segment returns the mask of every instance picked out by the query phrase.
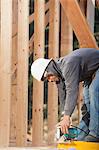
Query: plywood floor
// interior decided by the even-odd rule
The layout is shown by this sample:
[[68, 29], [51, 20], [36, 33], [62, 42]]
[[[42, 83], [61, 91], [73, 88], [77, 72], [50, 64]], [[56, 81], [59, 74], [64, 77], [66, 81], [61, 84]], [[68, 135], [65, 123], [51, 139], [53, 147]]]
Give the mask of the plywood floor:
[[57, 148], [47, 147], [37, 147], [25, 148], [18, 148], [12, 147], [9, 147], [5, 148], [0, 148], [0, 150], [59, 150]]

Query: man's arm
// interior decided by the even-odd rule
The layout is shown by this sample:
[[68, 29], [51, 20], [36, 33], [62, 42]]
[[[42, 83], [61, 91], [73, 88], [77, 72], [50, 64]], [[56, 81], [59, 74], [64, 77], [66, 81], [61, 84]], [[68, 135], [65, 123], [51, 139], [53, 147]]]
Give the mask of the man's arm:
[[60, 108], [61, 114], [64, 112], [64, 108], [66, 96], [66, 88], [65, 83], [61, 78], [60, 81], [57, 83], [56, 83], [58, 90], [58, 95], [60, 104]]
[[64, 108], [64, 113], [65, 113], [62, 121], [60, 122], [61, 130], [64, 134], [68, 132], [68, 129], [70, 125], [70, 117], [72, 114], [77, 103], [77, 100], [79, 88], [79, 75], [80, 67], [79, 69], [79, 64], [76, 60], [76, 62], [72, 63], [71, 62], [67, 64], [66, 65], [66, 66], [63, 71], [64, 76], [65, 80], [66, 90], [65, 88], [66, 94]]
[[71, 62], [67, 63], [64, 68], [63, 72], [66, 86], [66, 96], [64, 109], [65, 113], [65, 115], [67, 115], [71, 116], [74, 110], [77, 103], [78, 93], [79, 89], [79, 85], [80, 71], [80, 65], [79, 60], [75, 60], [75, 58], [73, 62]]
[[64, 110], [66, 95], [66, 86], [64, 81], [60, 80], [60, 81], [57, 85], [58, 89], [58, 93], [60, 105], [61, 117], [63, 114], [63, 118], [62, 119], [58, 124], [61, 128], [62, 133], [68, 133], [68, 129], [70, 125], [70, 116], [66, 115], [64, 115]]

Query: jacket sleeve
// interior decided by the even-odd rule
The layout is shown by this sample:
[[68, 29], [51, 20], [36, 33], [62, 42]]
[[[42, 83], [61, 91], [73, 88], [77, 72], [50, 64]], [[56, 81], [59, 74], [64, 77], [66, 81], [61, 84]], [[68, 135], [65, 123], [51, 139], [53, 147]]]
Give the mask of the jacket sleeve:
[[61, 80], [59, 81], [61, 82], [57, 83], [58, 92], [58, 96], [60, 104], [60, 109], [61, 113], [64, 112], [64, 108], [66, 96], [66, 91], [65, 82]]
[[66, 95], [64, 108], [65, 114], [71, 116], [74, 110], [77, 103], [78, 94], [79, 88], [79, 78], [80, 66], [78, 62], [76, 61], [72, 63], [72, 62], [67, 63], [64, 68], [63, 73], [65, 81], [66, 87]]

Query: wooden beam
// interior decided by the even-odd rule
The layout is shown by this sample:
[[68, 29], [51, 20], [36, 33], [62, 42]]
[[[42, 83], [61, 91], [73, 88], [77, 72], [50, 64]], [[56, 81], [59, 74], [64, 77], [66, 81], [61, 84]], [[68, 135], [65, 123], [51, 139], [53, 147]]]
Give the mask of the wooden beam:
[[93, 48], [93, 47], [98, 49], [98, 47], [96, 43], [96, 41], [92, 33], [91, 32], [87, 22], [82, 13], [78, 4], [77, 0], [60, 0], [60, 2], [67, 16], [68, 20], [69, 20], [76, 35], [78, 39], [80, 46], [81, 47], [88, 47]]
[[[49, 9], [49, 3], [48, 1], [45, 5], [45, 13], [46, 11], [48, 12], [45, 14], [45, 28], [49, 22], [49, 11], [48, 11], [47, 10]], [[29, 53], [30, 55], [33, 51], [34, 47], [34, 33], [29, 41]], [[31, 24], [34, 20], [34, 13], [30, 15], [29, 18], [29, 24]]]
[[[30, 55], [33, 51], [34, 47], [34, 34], [33, 34], [29, 41], [29, 53]], [[45, 16], [45, 28], [48, 24], [49, 22], [49, 11], [48, 11]], [[33, 14], [33, 16], [34, 16], [34, 15]]]
[[9, 146], [9, 140], [10, 122], [10, 109], [11, 91], [11, 64], [12, 46], [12, 0], [1, 0], [0, 3], [0, 147]]
[[[29, 24], [31, 24], [34, 20], [34, 13], [30, 15], [29, 18]], [[45, 5], [45, 13], [49, 8], [49, 3], [48, 1]], [[47, 14], [47, 13], [46, 12], [46, 14]]]
[[[29, 53], [30, 55], [33, 51], [34, 47], [34, 34], [33, 34], [29, 41]], [[49, 22], [49, 11], [48, 11], [45, 16], [45, 28]]]
[[12, 76], [11, 80], [12, 78], [11, 83], [12, 81], [11, 86], [11, 93], [12, 91], [11, 100], [10, 116], [10, 143], [13, 143], [15, 146], [16, 138], [16, 118], [17, 120], [16, 115], [16, 111], [17, 107], [16, 109], [17, 99], [16, 101], [17, 97], [16, 91], [17, 89], [17, 37], [18, 33], [17, 35], [18, 31], [18, 0], [14, 0], [13, 2], [12, 0], [12, 13], [13, 11], [12, 20], [12, 36], [13, 34], [12, 41]]
[[[43, 144], [43, 90], [44, 86], [42, 82], [38, 82], [38, 81], [34, 79], [33, 82], [33, 108], [32, 106], [33, 110], [32, 129], [32, 145], [34, 146], [38, 146]], [[45, 0], [36, 1], [38, 0], [36, 0], [34, 4], [34, 8], [36, 11], [35, 10], [34, 21], [34, 35], [35, 33], [34, 40], [34, 60], [40, 57], [44, 57], [44, 36], [45, 28], [44, 24], [45, 10], [44, 8]]]
[[19, 146], [26, 146], [27, 142], [27, 112], [28, 94], [28, 51], [29, 31], [29, 2], [28, 0], [26, 1], [22, 0], [18, 0], [18, 56], [17, 73], [17, 115], [16, 113], [17, 120], [16, 125], [17, 123], [16, 130], [16, 145]]
[[49, 32], [50, 30], [49, 37], [49, 50], [50, 48], [49, 53], [49, 57], [51, 58], [52, 57], [56, 58], [59, 57], [59, 20], [60, 22], [59, 16], [60, 8], [59, 1], [55, 0], [50, 0], [50, 7], [49, 5], [50, 9], [49, 20], [50, 21], [49, 26]]
[[[50, 10], [49, 19], [49, 58], [55, 58], [59, 57], [59, 14], [60, 10], [59, 7], [60, 9], [59, 1], [55, 0], [50, 0], [50, 5], [49, 12]], [[53, 129], [55, 129], [55, 125], [57, 124], [58, 120], [58, 96], [57, 89], [55, 83], [49, 83], [48, 86], [48, 143], [51, 144], [55, 141], [54, 140], [55, 133]]]
[[61, 49], [60, 54], [61, 56], [65, 56], [65, 55], [70, 53], [73, 49], [73, 33], [71, 25], [68, 20], [64, 12], [63, 8], [61, 8]]

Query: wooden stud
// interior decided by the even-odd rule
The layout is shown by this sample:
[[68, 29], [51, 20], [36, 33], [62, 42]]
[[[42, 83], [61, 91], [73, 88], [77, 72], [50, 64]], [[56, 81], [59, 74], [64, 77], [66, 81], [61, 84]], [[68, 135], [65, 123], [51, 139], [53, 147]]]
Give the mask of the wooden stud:
[[13, 13], [12, 18], [12, 79], [11, 90], [12, 94], [11, 101], [10, 116], [10, 142], [12, 145], [12, 142], [14, 146], [16, 142], [16, 118], [17, 120], [16, 115], [16, 107], [17, 99], [16, 101], [17, 97], [16, 91], [17, 89], [17, 40], [18, 30], [17, 32], [18, 28], [18, 15], [17, 17], [18, 13], [18, 2], [19, 1], [16, 0], [12, 1], [12, 9]]
[[[59, 1], [57, 0], [50, 0], [49, 9], [50, 12], [49, 17], [49, 58], [55, 58], [59, 57], [59, 11], [60, 13], [59, 8]], [[53, 129], [55, 129], [55, 125], [57, 124], [58, 118], [58, 96], [57, 89], [55, 83], [49, 83], [48, 88], [49, 89], [48, 92], [48, 143], [51, 144], [55, 141], [54, 140], [55, 133]]]
[[[42, 82], [38, 82], [38, 81], [34, 79], [33, 82], [33, 111], [32, 128], [32, 145], [34, 146], [38, 146], [43, 144], [43, 88], [44, 86]], [[44, 34], [45, 30], [44, 21], [45, 11], [44, 7], [45, 1], [43, 0], [35, 0], [34, 5], [34, 13], [35, 11], [34, 19], [35, 23], [34, 21], [34, 35], [35, 33], [34, 40], [34, 60], [40, 57], [44, 57]]]
[[11, 91], [11, 64], [12, 46], [12, 0], [1, 0], [0, 3], [0, 37], [0, 147], [9, 146], [9, 141], [10, 123], [10, 109]]
[[73, 47], [72, 44], [73, 46], [73, 32], [71, 26], [71, 25], [68, 20], [64, 12], [63, 8], [61, 8], [61, 53], [60, 51], [61, 56], [65, 56], [65, 55], [70, 53], [72, 51]]
[[[33, 52], [34, 48], [34, 34], [33, 34], [30, 39], [29, 42], [29, 54], [31, 54]], [[48, 25], [49, 21], [49, 11], [48, 11], [45, 16], [45, 27]]]
[[28, 0], [26, 1], [22, 0], [18, 0], [18, 56], [17, 73], [17, 113], [16, 118], [17, 116], [16, 129], [16, 145], [19, 146], [26, 146], [27, 142], [27, 114], [28, 92], [28, 48], [29, 34], [28, 36], [29, 30], [29, 2]]
[[67, 16], [67, 17], [69, 20], [76, 35], [78, 39], [80, 46], [80, 47], [84, 47], [97, 48], [98, 50], [98, 47], [96, 43], [96, 41], [92, 33], [91, 32], [87, 22], [84, 17], [82, 13], [78, 4], [77, 0], [60, 0], [60, 2]]
[[[34, 20], [34, 13], [30, 15], [29, 18], [29, 24], [31, 24]], [[48, 1], [45, 5], [45, 12], [48, 11], [49, 7], [49, 3]], [[45, 14], [45, 16], [46, 16], [46, 15]]]

